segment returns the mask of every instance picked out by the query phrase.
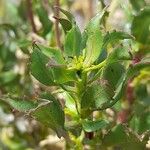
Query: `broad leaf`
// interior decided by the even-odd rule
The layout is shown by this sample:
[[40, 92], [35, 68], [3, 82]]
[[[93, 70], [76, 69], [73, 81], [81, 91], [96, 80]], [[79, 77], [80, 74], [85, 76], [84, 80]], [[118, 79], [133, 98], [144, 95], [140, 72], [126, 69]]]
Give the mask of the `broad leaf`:
[[54, 80], [54, 78], [52, 72], [49, 68], [46, 67], [46, 65], [49, 61], [49, 58], [41, 52], [38, 48], [38, 47], [35, 46], [33, 52], [31, 56], [31, 73], [37, 80], [43, 84], [48, 85], [55, 85]]
[[48, 101], [50, 102], [45, 104], [47, 105], [42, 105], [33, 111], [31, 113], [32, 116], [43, 124], [46, 125], [46, 126], [51, 128], [56, 131], [56, 132], [58, 136], [59, 137], [63, 136], [64, 132], [65, 132], [64, 129], [64, 123], [65, 119], [64, 117], [64, 113], [58, 100], [57, 100], [52, 96], [48, 94], [44, 94], [40, 97], [43, 99]]
[[114, 94], [113, 90], [110, 87], [105, 81], [100, 81], [100, 82], [95, 84], [95, 83], [88, 87], [87, 88], [85, 92], [82, 97], [81, 102], [81, 107], [83, 115], [83, 118], [86, 113], [90, 114], [91, 112], [91, 111], [99, 109], [104, 105], [105, 105], [111, 101]]
[[46, 47], [42, 45], [35, 45], [36, 48], [39, 49], [40, 55], [41, 55], [47, 58], [47, 61], [42, 63], [46, 64], [44, 65], [44, 69], [45, 67], [46, 71], [50, 71], [49, 72], [48, 76], [49, 74], [50, 76], [53, 80], [51, 80], [57, 84], [60, 84], [75, 80], [76, 80], [75, 72], [67, 70], [66, 66], [65, 61], [60, 50], [54, 48]]
[[21, 112], [27, 112], [31, 110], [31, 109], [35, 109], [38, 105], [37, 102], [35, 102], [27, 100], [23, 100], [16, 98], [6, 98], [6, 102], [12, 107], [17, 110]]
[[87, 32], [88, 40], [87, 38], [86, 47], [86, 57], [84, 62], [85, 66], [88, 66], [92, 64], [99, 56], [101, 54], [103, 41], [103, 36], [101, 31], [100, 30], [100, 23], [105, 12], [105, 8], [101, 13], [99, 13], [92, 19], [91, 20], [87, 26], [86, 28]]
[[124, 74], [125, 73], [125, 69], [124, 66], [120, 65], [122, 64], [116, 63], [112, 63], [114, 64], [107, 65], [105, 69], [104, 67], [103, 76], [104, 80], [106, 80], [114, 90], [115, 89], [119, 86], [118, 85], [119, 81]]
[[126, 33], [119, 31], [115, 31], [111, 32], [110, 33], [108, 32], [105, 36], [103, 42], [103, 48], [106, 48], [108, 44], [116, 43], [117, 41], [127, 39], [133, 39], [133, 36], [130, 35]]
[[78, 26], [74, 25], [70, 31], [68, 31], [68, 32], [65, 39], [64, 47], [64, 51], [66, 56], [73, 56], [71, 57], [75, 56], [79, 56], [80, 55], [81, 43], [82, 38], [81, 35], [80, 28], [79, 30]]
[[49, 58], [51, 59], [51, 58], [55, 60], [58, 64], [60, 64], [64, 65], [65, 64], [65, 60], [64, 60], [62, 52], [58, 49], [57, 48], [47, 47], [39, 44], [37, 45], [44, 55], [45, 55]]
[[102, 143], [106, 146], [110, 147], [111, 146], [121, 147], [125, 150], [130, 150], [134, 149], [138, 150], [145, 149], [145, 143], [142, 143], [139, 139], [134, 133], [130, 132], [130, 130], [121, 125], [118, 125], [116, 126], [109, 132], [105, 135], [102, 141]]

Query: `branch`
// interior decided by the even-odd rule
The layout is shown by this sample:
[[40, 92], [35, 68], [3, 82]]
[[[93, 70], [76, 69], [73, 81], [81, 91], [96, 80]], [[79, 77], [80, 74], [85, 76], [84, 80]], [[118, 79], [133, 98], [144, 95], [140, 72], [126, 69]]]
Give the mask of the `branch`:
[[[28, 15], [32, 28], [33, 32], [36, 33], [37, 33], [36, 25], [35, 24], [33, 15], [32, 6], [32, 1], [30, 0], [26, 0], [27, 3]], [[43, 17], [44, 17], [44, 16], [43, 15]]]
[[[55, 28], [56, 38], [57, 46], [61, 49], [62, 49], [61, 45], [60, 36], [59, 24], [59, 20], [57, 19], [55, 21]], [[55, 0], [55, 5], [56, 7], [54, 9], [54, 15], [56, 18], [59, 18], [59, 9], [60, 5], [59, 0]]]

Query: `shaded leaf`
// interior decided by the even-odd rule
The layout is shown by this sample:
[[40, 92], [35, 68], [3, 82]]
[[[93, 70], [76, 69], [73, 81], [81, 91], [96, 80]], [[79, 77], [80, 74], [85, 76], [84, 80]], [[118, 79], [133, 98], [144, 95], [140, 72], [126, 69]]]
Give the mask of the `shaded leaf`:
[[104, 120], [98, 120], [94, 121], [90, 120], [84, 120], [82, 124], [83, 129], [87, 132], [92, 132], [102, 129], [103, 129], [109, 124]]
[[47, 103], [47, 104], [40, 107], [39, 107], [30, 113], [34, 117], [43, 124], [46, 125], [46, 126], [51, 128], [56, 131], [56, 132], [59, 137], [63, 136], [64, 132], [65, 132], [64, 129], [64, 123], [65, 119], [64, 117], [64, 113], [58, 100], [57, 100], [52, 96], [48, 94], [45, 94], [45, 93], [41, 95], [41, 98], [50, 102], [51, 103]]
[[118, 83], [121, 78], [124, 74], [125, 73], [125, 69], [124, 66], [118, 63], [112, 63], [114, 64], [107, 65], [103, 72], [103, 77], [106, 81], [107, 80], [111, 87], [113, 87], [113, 89], [116, 89], [118, 87]]
[[141, 10], [139, 9], [141, 9], [146, 5], [145, 0], [140, 0], [136, 1], [134, 0], [130, 0], [130, 4], [131, 3], [134, 10], [139, 11]]
[[108, 44], [116, 43], [117, 41], [127, 39], [133, 39], [134, 37], [124, 32], [118, 31], [115, 31], [111, 32], [110, 33], [108, 32], [105, 36], [103, 42], [103, 48], [106, 48]]
[[143, 44], [145, 44], [149, 45], [150, 43], [150, 32], [149, 28], [150, 24], [150, 9], [149, 7], [145, 7], [144, 9], [140, 11], [140, 13], [136, 16], [134, 17], [131, 28], [132, 35], [135, 37], [137, 41]]
[[121, 148], [123, 148], [123, 150], [129, 150], [136, 149], [138, 150], [145, 149], [145, 143], [143, 143], [137, 138], [135, 134], [131, 132], [123, 126], [119, 124], [120, 125], [115, 126], [112, 130], [105, 135], [102, 141], [103, 144], [109, 147], [111, 146], [115, 146]]
[[52, 71], [48, 68], [46, 66], [47, 62], [48, 64], [49, 58], [40, 51], [37, 46], [35, 46], [33, 52], [31, 56], [31, 73], [37, 80], [43, 84], [48, 85], [55, 85], [53, 76]]
[[55, 6], [55, 8], [60, 10], [68, 19], [72, 24], [75, 24], [75, 18], [74, 17], [70, 12], [63, 9], [59, 7]]
[[113, 63], [127, 60], [131, 60], [132, 58], [132, 57], [128, 51], [126, 51], [128, 50], [121, 47], [119, 48], [117, 48], [112, 51], [109, 55], [107, 59], [107, 64], [109, 64]]
[[[65, 33], [67, 33], [67, 31], [71, 30], [72, 26], [71, 22], [66, 19], [62, 18], [58, 18], [59, 21], [62, 26]], [[56, 19], [57, 19], [57, 18], [56, 17]]]
[[34, 109], [39, 105], [35, 102], [27, 100], [23, 100], [16, 98], [6, 98], [6, 102], [12, 107], [17, 110], [21, 112], [26, 112], [32, 109]]
[[82, 97], [81, 102], [81, 108], [84, 116], [86, 113], [90, 114], [91, 112], [91, 111], [99, 109], [104, 105], [105, 105], [111, 101], [114, 94], [113, 90], [112, 90], [106, 82], [100, 81], [99, 83], [95, 84], [95, 83], [88, 87], [87, 88], [85, 92]]

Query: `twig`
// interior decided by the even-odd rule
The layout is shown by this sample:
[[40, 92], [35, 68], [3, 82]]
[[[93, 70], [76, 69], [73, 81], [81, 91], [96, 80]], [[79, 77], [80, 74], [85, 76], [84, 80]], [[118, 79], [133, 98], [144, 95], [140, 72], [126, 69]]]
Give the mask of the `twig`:
[[37, 33], [36, 25], [35, 24], [33, 15], [32, 6], [32, 1], [30, 0], [26, 0], [27, 4], [28, 11], [28, 15], [32, 28], [33, 32], [36, 33]]
[[[55, 21], [55, 28], [56, 38], [57, 46], [61, 49], [62, 49], [61, 46], [60, 35], [59, 24], [59, 20], [57, 19]], [[59, 17], [59, 9], [58, 9], [60, 6], [59, 0], [55, 0], [55, 6], [58, 6], [54, 8], [54, 14], [56, 18], [60, 18]]]

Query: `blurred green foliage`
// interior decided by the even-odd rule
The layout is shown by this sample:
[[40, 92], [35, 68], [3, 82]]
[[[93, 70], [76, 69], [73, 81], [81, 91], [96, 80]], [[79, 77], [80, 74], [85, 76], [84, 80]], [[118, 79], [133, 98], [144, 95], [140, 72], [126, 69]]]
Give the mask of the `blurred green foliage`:
[[[149, 148], [148, 141], [150, 137], [150, 68], [149, 64], [150, 60], [150, 2], [147, 0], [136, 0], [116, 1], [109, 2], [101, 0], [95, 6], [93, 3], [93, 10], [87, 6], [90, 2], [86, 0], [84, 3], [79, 0], [75, 1], [71, 0], [60, 0], [61, 8], [70, 9], [73, 13], [75, 18], [67, 11], [60, 9], [60, 18], [53, 19], [55, 0], [33, 0], [30, 4], [28, 0], [1, 0], [0, 3], [0, 102], [0, 150], [26, 150], [39, 149], [43, 150], [56, 149], [82, 149], [86, 147], [89, 149], [100, 149], [105, 150], [109, 149], [142, 150]], [[82, 96], [83, 91], [80, 91], [82, 115], [80, 116], [76, 110], [76, 103], [74, 95], [69, 94], [75, 91], [73, 82], [77, 82], [81, 78], [81, 71], [83, 66], [87, 69], [101, 63], [106, 59], [107, 64], [102, 71], [97, 68], [89, 71], [87, 80], [89, 85]], [[63, 55], [57, 46], [55, 24], [55, 19], [59, 21], [60, 25], [60, 39], [62, 43], [64, 51]], [[84, 32], [79, 22], [87, 22], [87, 12], [93, 12], [93, 14], [100, 11], [98, 16], [91, 20]], [[65, 145], [60, 139], [60, 146], [57, 139], [52, 142], [55, 137], [55, 133], [47, 127], [53, 128], [59, 137], [63, 136], [67, 139]], [[108, 5], [107, 12], [102, 15], [102, 8]], [[74, 144], [69, 145], [68, 135]], [[79, 83], [78, 88], [81, 90], [84, 85]], [[99, 21], [102, 17], [101, 26], [99, 26]], [[81, 18], [75, 23], [75, 20], [79, 17]], [[113, 103], [112, 99], [118, 100]], [[34, 44], [35, 41], [41, 44]], [[27, 117], [23, 115], [27, 112]], [[92, 110], [94, 112], [91, 117]], [[52, 135], [50, 139], [47, 138]]]

